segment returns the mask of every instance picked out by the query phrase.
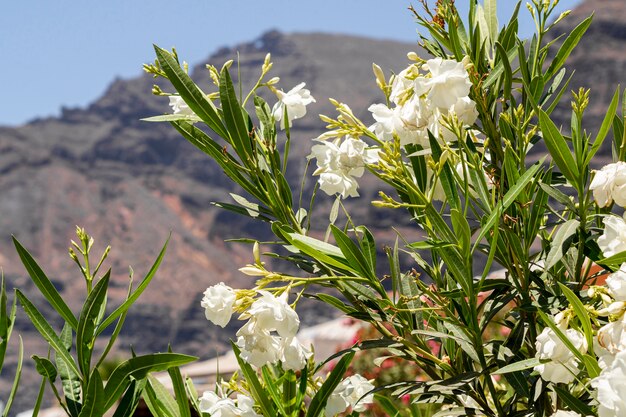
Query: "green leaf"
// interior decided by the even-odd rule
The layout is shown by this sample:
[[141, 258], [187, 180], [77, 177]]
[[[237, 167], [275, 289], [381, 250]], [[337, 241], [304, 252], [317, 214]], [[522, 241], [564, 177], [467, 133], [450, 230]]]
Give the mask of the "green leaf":
[[250, 136], [249, 137], [247, 124], [241, 106], [237, 100], [236, 95], [230, 75], [226, 66], [220, 74], [220, 84], [219, 89], [224, 119], [229, 135], [231, 139], [231, 143], [244, 164], [253, 159], [253, 155]]
[[284, 233], [291, 244], [304, 253], [323, 263], [342, 269], [346, 269], [354, 272], [358, 272], [353, 268], [351, 267], [339, 248], [323, 241], [296, 233]]
[[106, 401], [104, 408], [106, 412], [117, 400], [127, 388], [130, 384], [131, 378], [136, 379], [143, 379], [151, 372], [165, 371], [171, 367], [184, 365], [194, 361], [198, 358], [192, 356], [174, 353], [156, 353], [131, 358], [119, 364], [111, 374], [104, 389]]
[[270, 370], [265, 366], [261, 369], [263, 377], [263, 381], [266, 389], [273, 401], [274, 405], [276, 405], [280, 414], [278, 415], [288, 416], [289, 414], [286, 408], [281, 393], [278, 387], [280, 380], [276, 381]]
[[597, 263], [601, 265], [605, 265], [615, 267], [610, 269], [612, 269], [617, 270], [622, 263], [626, 262], [626, 251], [622, 251], [622, 252], [616, 254], [609, 257], [604, 258], [597, 261]]
[[[485, 80], [483, 84], [483, 88], [488, 88], [497, 81], [498, 81], [505, 71], [505, 65], [503, 60], [500, 60], [489, 74]], [[513, 61], [517, 57], [519, 50], [515, 48], [511, 48], [506, 54], [507, 59], [509, 63]]]
[[497, 0], [484, 0], [484, 12], [485, 18], [487, 25], [490, 40], [490, 44], [493, 46], [497, 39], [499, 27], [498, 28], [497, 7]]
[[616, 115], [617, 109], [619, 102], [620, 93], [620, 89], [618, 88], [615, 93], [611, 102], [599, 131], [590, 150], [585, 158], [585, 167], [589, 164], [593, 157], [599, 149], [604, 141], [609, 130], [611, 129], [614, 118]]
[[112, 417], [132, 417], [136, 408], [139, 403], [143, 391], [146, 384], [146, 379], [138, 380], [133, 380], [122, 398]]
[[89, 376], [90, 364], [94, 342], [95, 331], [99, 314], [105, 303], [110, 275], [110, 268], [105, 275], [98, 282], [87, 297], [80, 315], [76, 336], [77, 356], [79, 366], [84, 376]]
[[154, 45], [155, 52], [160, 65], [163, 70], [174, 87], [186, 103], [196, 115], [200, 117], [210, 128], [223, 138], [228, 138], [228, 133], [225, 129], [215, 105], [209, 100], [205, 94], [184, 71], [174, 57], [169, 52]]
[[162, 115], [139, 119], [142, 121], [151, 122], [166, 122], [181, 121], [185, 121], [190, 123], [194, 123], [202, 120], [198, 117], [193, 115], [177, 114], [165, 114], [167, 115]]
[[539, 109], [539, 120], [544, 140], [553, 160], [565, 177], [573, 184], [577, 184], [579, 175], [576, 163], [564, 138], [550, 118], [543, 110]]
[[567, 59], [582, 37], [590, 25], [593, 17], [593, 15], [587, 18], [583, 21], [575, 28], [570, 33], [560, 48], [548, 69], [545, 73], [544, 78], [546, 81], [552, 78], [560, 69], [565, 63]]
[[559, 385], [553, 384], [552, 388], [554, 389], [557, 395], [562, 402], [571, 410], [583, 416], [589, 416], [594, 415], [593, 409], [588, 405], [570, 393], [569, 389], [565, 389]]
[[61, 340], [43, 316], [29, 300], [26, 296], [22, 294], [19, 290], [16, 290], [16, 295], [25, 312], [35, 327], [39, 332], [55, 351], [57, 356], [67, 363], [71, 371], [76, 373], [76, 375], [80, 375], [79, 371], [73, 359], [69, 354]]
[[34, 283], [49, 303], [74, 330], [77, 328], [78, 323], [76, 318], [70, 309], [61, 297], [55, 287], [36, 262], [32, 256], [21, 244], [15, 237], [12, 237], [15, 248], [21, 260]]
[[55, 366], [49, 359], [40, 357], [36, 355], [32, 355], [31, 357], [35, 362], [36, 369], [38, 373], [52, 383], [54, 383], [57, 377], [57, 370]]
[[[72, 417], [77, 417], [80, 413], [82, 405], [81, 402], [81, 382], [78, 373], [74, 372], [58, 354], [55, 359], [57, 369], [62, 382], [63, 391], [67, 407]], [[60, 339], [68, 354], [72, 347], [72, 329], [66, 322], [60, 334]]]
[[555, 234], [551, 244], [551, 248], [546, 259], [545, 268], [547, 270], [553, 267], [561, 260], [571, 245], [572, 239], [575, 235], [580, 223], [577, 219], [571, 219], [561, 225]]
[[184, 382], [179, 367], [173, 367], [168, 370], [172, 383], [174, 392], [179, 411], [178, 415], [181, 417], [191, 417], [191, 415]]
[[458, 238], [458, 243], [462, 253], [466, 257], [470, 257], [470, 245], [471, 233], [469, 224], [466, 218], [459, 210], [455, 209], [451, 209], [451, 217], [453, 228]]
[[[593, 353], [594, 340], [593, 337], [593, 330], [589, 314], [582, 302], [576, 294], [565, 285], [562, 283], [558, 283], [561, 290], [569, 302], [579, 320], [586, 339], [588, 348], [590, 353]], [[596, 368], [597, 366], [597, 359], [596, 361]]]
[[103, 407], [106, 399], [104, 396], [103, 383], [101, 377], [97, 368], [94, 368], [89, 377], [89, 382], [84, 397], [84, 402], [79, 417], [99, 417], [103, 416], [106, 409]]
[[318, 417], [323, 411], [326, 406], [327, 400], [342, 380], [344, 375], [350, 364], [356, 352], [349, 352], [342, 357], [338, 362], [320, 388], [311, 401], [305, 417]]
[[17, 362], [17, 366], [11, 390], [5, 404], [3, 412], [3, 417], [7, 417], [17, 393], [21, 377], [22, 372], [23, 358], [23, 342], [21, 336], [22, 335], [18, 335], [19, 340], [18, 357]]
[[[144, 393], [144, 399], [153, 415], [165, 417], [180, 417], [179, 410], [179, 406], [170, 392], [162, 383], [152, 376], [148, 376], [148, 383], [145, 388]], [[189, 412], [188, 404], [185, 404], [188, 412]]]
[[515, 372], [526, 370], [532, 368], [548, 361], [542, 361], [538, 358], [530, 358], [524, 360], [513, 363], [503, 367], [495, 371], [491, 372], [492, 375], [500, 375]]
[[379, 286], [379, 282], [376, 277], [375, 272], [370, 269], [370, 265], [357, 245], [340, 229], [333, 225], [330, 225], [331, 230], [336, 241], [343, 255], [350, 265], [352, 267], [358, 271], [361, 275], [368, 278], [376, 288]]
[[231, 343], [233, 351], [234, 352], [243, 375], [249, 386], [249, 390], [254, 402], [260, 406], [263, 416], [268, 417], [273, 417], [277, 415], [274, 405], [268, 397], [266, 392], [259, 379], [257, 374], [248, 363], [243, 360], [240, 356], [241, 352], [238, 346], [233, 343]]
[[481, 231], [475, 242], [472, 252], [475, 252], [478, 245], [491, 229], [504, 211], [514, 202], [517, 197], [534, 178], [534, 176], [541, 167], [545, 158], [545, 157], [539, 161], [528, 169], [524, 174], [520, 176], [518, 180], [507, 192], [500, 202], [500, 210], [494, 210], [481, 227]]
[[120, 316], [130, 308], [146, 288], [154, 276], [160, 265], [163, 259], [170, 237], [168, 237], [157, 258], [151, 267], [148, 273], [134, 292], [117, 308], [99, 325], [96, 332], [96, 336], [100, 334]]

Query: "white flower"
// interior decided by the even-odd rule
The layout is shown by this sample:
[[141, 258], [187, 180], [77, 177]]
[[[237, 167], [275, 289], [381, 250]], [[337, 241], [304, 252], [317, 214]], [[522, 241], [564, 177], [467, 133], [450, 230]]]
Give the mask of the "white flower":
[[268, 364], [274, 364], [280, 359], [281, 351], [281, 339], [279, 336], [271, 335], [269, 331], [251, 328], [249, 321], [237, 333], [238, 338], [236, 344], [241, 350], [241, 358], [246, 362], [253, 366], [260, 368]]
[[557, 410], [553, 415], [552, 413], [551, 417], [583, 417], [582, 415], [573, 411]]
[[207, 319], [217, 325], [224, 327], [227, 325], [231, 318], [233, 313], [233, 307], [236, 300], [236, 296], [233, 289], [223, 283], [220, 283], [211, 287], [207, 288], [201, 302], [201, 306], [205, 308], [205, 315]]
[[237, 394], [237, 406], [240, 411], [240, 417], [263, 417], [255, 411], [253, 407], [254, 405], [254, 400], [246, 395], [241, 394]]
[[617, 301], [626, 301], [626, 263], [623, 263], [619, 270], [609, 275], [609, 276], [606, 280], [606, 284], [608, 288], [610, 295]]
[[371, 112], [373, 117], [377, 121], [370, 128], [381, 141], [388, 141], [393, 140], [393, 133], [400, 134], [398, 133], [404, 131], [404, 123], [401, 116], [402, 107], [396, 107], [392, 109], [383, 104], [373, 104], [367, 109]]
[[626, 251], [626, 223], [624, 218], [612, 215], [608, 215], [603, 220], [605, 227], [603, 235], [598, 238], [597, 242], [605, 257], [609, 257], [617, 254]]
[[478, 112], [476, 109], [476, 103], [472, 100], [468, 96], [458, 98], [456, 103], [450, 108], [450, 113], [454, 113], [459, 121], [464, 125], [471, 126], [476, 120], [478, 116]]
[[186, 103], [181, 96], [175, 96], [169, 96], [169, 106], [172, 107], [173, 114], [188, 115], [196, 115]]
[[598, 330], [597, 336], [594, 345], [594, 352], [598, 355], [601, 368], [605, 368], [611, 365], [615, 357], [615, 355], [622, 351], [626, 351], [626, 316], [622, 316], [621, 320], [609, 323]]
[[290, 338], [284, 338], [282, 341], [282, 355], [281, 360], [283, 369], [297, 371], [302, 369], [305, 367], [308, 360], [312, 355], [312, 351], [299, 342], [295, 336]]
[[618, 352], [611, 365], [602, 371], [599, 376], [591, 381], [591, 385], [597, 390], [596, 398], [598, 403], [598, 417], [613, 417], [626, 415], [626, 351]]
[[237, 417], [241, 416], [241, 411], [236, 406], [233, 400], [228, 398], [223, 398], [211, 391], [205, 391], [199, 399], [200, 401], [199, 407], [201, 412], [207, 413], [212, 417]]
[[244, 316], [252, 316], [248, 326], [250, 334], [260, 330], [269, 332], [276, 331], [281, 337], [294, 337], [298, 330], [300, 321], [298, 315], [287, 302], [287, 292], [279, 297], [274, 296], [272, 293], [265, 291], [259, 291], [261, 297], [254, 301]]
[[[279, 101], [274, 106], [272, 111], [276, 121], [281, 122], [283, 119], [285, 108], [287, 109], [288, 125], [290, 128], [292, 125], [292, 121], [303, 117], [306, 113], [306, 106], [316, 101], [310, 94], [309, 90], [304, 88], [305, 83], [300, 83], [285, 94], [282, 90], [275, 91], [279, 99]], [[284, 120], [280, 125], [283, 130], [286, 126]]]
[[366, 164], [376, 162], [378, 151], [375, 149], [368, 148], [365, 142], [347, 136], [339, 145], [339, 138], [335, 141], [324, 141], [312, 147], [309, 159], [315, 158], [318, 169], [312, 174], [320, 176], [319, 180], [320, 188], [329, 195], [339, 194], [344, 198], [349, 197], [354, 197], [359, 195], [357, 191], [358, 184], [355, 178], [361, 177], [364, 172]]
[[376, 388], [370, 382], [359, 374], [355, 374], [345, 379], [338, 385], [329, 398], [325, 410], [325, 417], [331, 417], [342, 412], [351, 407], [353, 411], [360, 413], [366, 411], [367, 405], [373, 403], [373, 393], [368, 393]]
[[[537, 336], [536, 342], [537, 358], [543, 360], [550, 360], [552, 361], [533, 367], [537, 371], [544, 380], [555, 383], [569, 383], [573, 381], [578, 371], [578, 361], [574, 355], [551, 328], [545, 327], [541, 334]], [[587, 347], [584, 335], [575, 329], [562, 330], [575, 348], [586, 353]]]
[[626, 207], [626, 162], [619, 161], [619, 162], [606, 165], [600, 171], [596, 171], [593, 180], [590, 185], [590, 188], [593, 192], [594, 198], [599, 207], [605, 207], [609, 205], [614, 201], [621, 207]]
[[462, 62], [458, 62], [454, 60], [444, 60], [441, 58], [435, 58], [427, 61], [427, 66], [432, 76], [425, 84], [430, 88], [427, 96], [433, 106], [447, 110], [456, 104], [458, 99], [468, 95], [472, 84]]

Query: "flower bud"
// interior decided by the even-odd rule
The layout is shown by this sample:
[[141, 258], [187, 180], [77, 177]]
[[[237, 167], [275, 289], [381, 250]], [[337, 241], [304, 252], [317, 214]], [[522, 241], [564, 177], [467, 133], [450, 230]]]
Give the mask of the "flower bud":
[[620, 302], [615, 302], [609, 305], [607, 309], [608, 313], [612, 315], [617, 315], [622, 314], [626, 306], [626, 303], [622, 301], [618, 301]]
[[253, 246], [253, 254], [255, 262], [255, 263], [260, 265], [261, 264], [260, 255], [259, 244], [256, 240]]
[[239, 269], [239, 271], [249, 276], [265, 276], [267, 272], [255, 266], [249, 265], [246, 266]]

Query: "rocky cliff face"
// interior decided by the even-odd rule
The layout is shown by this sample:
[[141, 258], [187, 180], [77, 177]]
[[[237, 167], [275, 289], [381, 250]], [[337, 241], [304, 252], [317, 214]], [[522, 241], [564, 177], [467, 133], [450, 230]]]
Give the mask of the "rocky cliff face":
[[[250, 248], [224, 243], [224, 237], [263, 236], [265, 229], [209, 205], [215, 201], [229, 201], [231, 189], [216, 165], [177, 135], [169, 125], [140, 122], [141, 118], [168, 112], [167, 100], [150, 95], [153, 79], [146, 75], [113, 82], [106, 93], [85, 109], [65, 109], [61, 117], [36, 120], [17, 128], [0, 128], [0, 263], [10, 285], [22, 288], [54, 321], [54, 314], [30, 283], [9, 241], [12, 233], [33, 253], [73, 308], [78, 308], [85, 292], [83, 281], [65, 251], [77, 225], [84, 226], [96, 239], [96, 254], [109, 242], [113, 248], [108, 265], [112, 267], [114, 296], [108, 303], [117, 305], [126, 292], [129, 265], [133, 266], [136, 281], [144, 276], [170, 232], [171, 238], [165, 261], [151, 285], [129, 315], [119, 348], [126, 352], [131, 343], [137, 351], [164, 350], [170, 342], [175, 350], [206, 357], [222, 351], [233, 329], [218, 331], [207, 323], [199, 306], [202, 290], [222, 280], [236, 287], [248, 286], [251, 280], [236, 271], [251, 260]], [[280, 76], [282, 88], [288, 89], [304, 80], [317, 100], [292, 134], [294, 183], [300, 182], [300, 165], [323, 126], [315, 114], [334, 114], [328, 96], [347, 103], [368, 121], [367, 106], [381, 100], [371, 76], [371, 62], [375, 62], [386, 70], [400, 71], [406, 64], [405, 52], [417, 49], [416, 45], [327, 34], [286, 34], [271, 32], [250, 43], [217, 51], [206, 61], [218, 66], [240, 53], [243, 80], [252, 79], [267, 52], [271, 52], [275, 63], [273, 75]], [[571, 87], [590, 86], [593, 92], [588, 121], [589, 131], [595, 132], [616, 85], [626, 81], [626, 11], [621, 0], [596, 0], [583, 3], [558, 30], [565, 34], [595, 9], [596, 17], [587, 36], [567, 65], [577, 71]], [[378, 223], [381, 235], [390, 235], [388, 215], [362, 203], [353, 210], [365, 223]], [[27, 353], [45, 355], [45, 346], [22, 314], [16, 331], [24, 335]], [[209, 88], [210, 82], [203, 63], [192, 71], [195, 79]], [[27, 375], [22, 394], [27, 398], [33, 381], [32, 372]], [[373, 197], [377, 190], [366, 185], [361, 190], [365, 198]], [[311, 322], [324, 318], [319, 314], [304, 314], [304, 320]], [[3, 378], [8, 378], [14, 359], [8, 361]], [[0, 392], [7, 392], [7, 383], [0, 381]]]

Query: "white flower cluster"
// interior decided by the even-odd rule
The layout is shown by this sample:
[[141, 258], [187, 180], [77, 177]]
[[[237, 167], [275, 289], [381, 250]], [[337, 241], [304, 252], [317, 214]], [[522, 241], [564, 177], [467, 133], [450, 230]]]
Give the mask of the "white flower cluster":
[[[626, 415], [626, 347], [626, 288], [626, 262], [619, 270], [611, 274], [606, 280], [606, 289], [601, 292], [605, 307], [596, 312], [601, 316], [609, 316], [612, 320], [598, 330], [594, 340], [594, 352], [597, 356], [601, 372], [599, 376], [591, 380], [591, 386], [596, 390], [595, 395], [598, 405], [598, 417], [610, 417]], [[578, 361], [573, 352], [568, 349], [552, 329], [546, 328], [537, 338], [536, 346], [537, 350], [537, 358], [550, 361], [534, 368], [544, 380], [556, 383], [572, 383], [578, 374]], [[587, 352], [587, 345], [586, 340], [582, 333], [574, 329], [567, 329], [567, 322], [563, 313], [559, 313], [555, 318], [557, 325], [572, 343], [576, 349], [583, 353]], [[552, 417], [578, 416], [575, 412], [559, 411]]]
[[612, 315], [616, 320], [610, 322], [598, 330], [594, 343], [594, 349], [599, 358], [598, 362], [602, 370], [599, 376], [592, 380], [591, 384], [596, 390], [597, 396], [599, 417], [619, 416], [626, 415], [626, 373], [626, 317], [624, 313], [626, 309], [626, 263], [624, 263], [618, 271], [610, 275], [606, 281], [608, 292], [612, 300], [603, 314]]
[[[268, 364], [274, 364], [280, 361], [285, 370], [302, 370], [312, 353], [310, 349], [301, 344], [296, 337], [300, 322], [297, 314], [287, 302], [287, 293], [278, 298], [269, 292], [261, 290], [260, 295], [252, 304], [238, 319], [248, 320], [237, 333], [237, 345], [241, 350], [241, 358], [255, 367], [261, 367]], [[207, 319], [217, 325], [225, 327], [231, 319], [237, 301], [235, 291], [222, 283], [207, 288], [201, 303]]]
[[478, 115], [475, 104], [468, 96], [472, 85], [463, 62], [434, 58], [423, 64], [413, 64], [398, 74], [393, 81], [390, 99], [395, 106], [391, 108], [384, 104], [374, 104], [368, 108], [377, 122], [370, 128], [381, 141], [392, 140], [396, 134], [402, 145], [413, 144], [422, 145], [425, 149], [429, 148], [428, 131], [437, 139], [447, 141], [453, 140], [453, 133], [443, 121], [445, 117], [455, 118], [464, 126], [473, 125]]
[[[555, 383], [569, 383], [573, 382], [578, 372], [578, 365], [579, 363], [574, 354], [563, 342], [558, 336], [555, 331], [547, 327], [537, 336], [536, 343], [536, 357], [541, 360], [550, 360], [550, 362], [543, 363], [534, 367], [534, 370], [540, 374], [541, 378], [547, 381]], [[580, 332], [574, 329], [567, 329], [568, 323], [561, 312], [555, 319], [557, 325], [573, 345], [577, 349], [583, 353], [587, 351], [587, 344], [584, 335]]]
[[202, 413], [207, 413], [212, 417], [261, 417], [261, 415], [255, 412], [253, 407], [254, 403], [253, 399], [245, 395], [237, 394], [236, 401], [225, 396], [220, 396], [214, 392], [210, 391], [205, 391], [199, 399], [199, 408]]
[[614, 202], [618, 205], [626, 208], [626, 162], [619, 161], [619, 162], [606, 165], [600, 171], [596, 171], [594, 178], [590, 185], [590, 190], [592, 190], [595, 201], [599, 207], [604, 207], [608, 206]]
[[314, 145], [308, 158], [316, 158], [317, 169], [313, 175], [319, 175], [320, 189], [330, 195], [339, 194], [342, 198], [358, 196], [358, 184], [355, 178], [359, 178], [363, 175], [366, 164], [375, 163], [378, 158], [378, 149], [368, 148], [364, 141], [350, 137], [329, 141], [319, 140], [320, 144]]
[[355, 374], [343, 380], [335, 389], [328, 399], [325, 409], [325, 417], [332, 417], [351, 408], [353, 412], [361, 413], [366, 411], [368, 405], [373, 403], [373, 393], [369, 393], [375, 388], [372, 383], [359, 374]]

